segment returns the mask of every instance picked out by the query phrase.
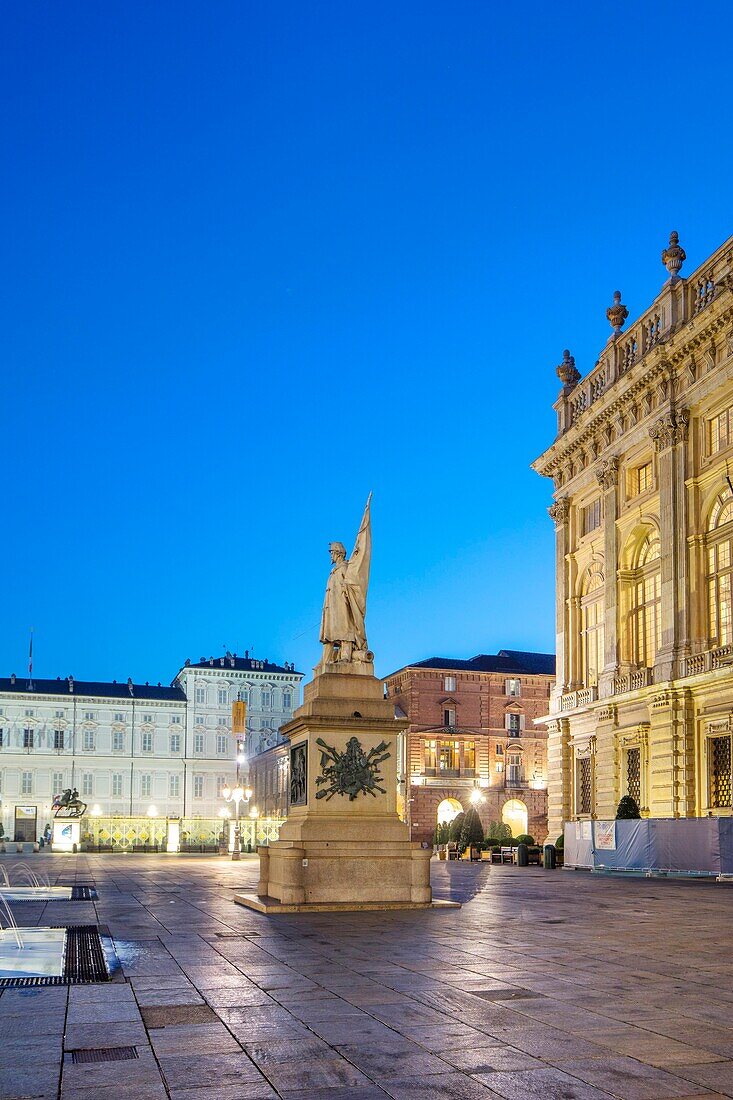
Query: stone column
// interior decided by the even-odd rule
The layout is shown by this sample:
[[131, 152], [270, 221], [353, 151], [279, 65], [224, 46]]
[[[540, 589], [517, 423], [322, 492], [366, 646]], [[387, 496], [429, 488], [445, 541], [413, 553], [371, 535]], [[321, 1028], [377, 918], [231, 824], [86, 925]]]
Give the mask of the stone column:
[[553, 843], [562, 831], [565, 822], [570, 820], [572, 807], [571, 802], [572, 788], [571, 784], [572, 752], [568, 719], [557, 717], [547, 722], [548, 734], [547, 751], [548, 799], [548, 840]]
[[570, 510], [570, 498], [561, 496], [549, 509], [549, 514], [555, 523], [556, 533], [556, 676], [555, 696], [559, 697], [567, 689], [572, 677], [566, 640], [568, 633], [568, 614], [567, 555], [569, 550], [568, 525]]
[[688, 651], [687, 602], [686, 598], [687, 570], [685, 478], [687, 435], [689, 416], [686, 410], [671, 408], [669, 412], [660, 417], [650, 429], [657, 454], [660, 507], [662, 645], [655, 658], [654, 682], [661, 683], [675, 678], [678, 658]]
[[618, 516], [618, 475], [619, 459], [614, 456], [600, 464], [596, 469], [596, 475], [602, 494], [604, 529], [604, 667], [599, 680], [599, 695], [606, 697], [612, 694], [612, 681], [617, 672], [618, 660], [618, 593], [617, 588], [618, 544], [616, 523]]

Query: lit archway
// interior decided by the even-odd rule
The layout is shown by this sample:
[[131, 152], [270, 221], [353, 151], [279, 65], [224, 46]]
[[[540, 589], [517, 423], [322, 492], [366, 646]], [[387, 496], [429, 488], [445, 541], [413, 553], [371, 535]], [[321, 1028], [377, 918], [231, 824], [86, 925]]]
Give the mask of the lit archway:
[[447, 798], [440, 802], [437, 811], [437, 820], [438, 824], [450, 824], [459, 813], [463, 812], [463, 808], [458, 800], [454, 798]]
[[518, 799], [510, 799], [504, 805], [502, 809], [502, 821], [509, 826], [511, 833], [514, 837], [527, 833], [528, 823], [528, 812], [525, 803]]

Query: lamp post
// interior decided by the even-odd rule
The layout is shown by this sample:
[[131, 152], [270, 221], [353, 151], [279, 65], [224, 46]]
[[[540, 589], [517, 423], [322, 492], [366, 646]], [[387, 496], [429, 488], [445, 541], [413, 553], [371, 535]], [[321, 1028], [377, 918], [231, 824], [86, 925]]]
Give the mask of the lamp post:
[[241, 847], [240, 840], [240, 804], [243, 802], [249, 803], [252, 796], [252, 790], [248, 788], [244, 789], [238, 784], [234, 789], [224, 786], [221, 792], [222, 796], [227, 803], [233, 802], [235, 806], [235, 821], [234, 844], [232, 854], [232, 860], [240, 860]]

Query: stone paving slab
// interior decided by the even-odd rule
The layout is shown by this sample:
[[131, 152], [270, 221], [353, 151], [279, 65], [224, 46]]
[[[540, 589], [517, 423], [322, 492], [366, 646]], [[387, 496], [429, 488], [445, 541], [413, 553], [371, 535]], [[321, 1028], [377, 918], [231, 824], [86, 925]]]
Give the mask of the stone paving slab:
[[[730, 890], [707, 883], [601, 879], [580, 873], [496, 866], [479, 876], [471, 865], [433, 865], [435, 894], [464, 904], [460, 911], [327, 913], [264, 917], [234, 905], [233, 892], [252, 890], [257, 880], [257, 861], [200, 857], [45, 855], [35, 857], [44, 872], [96, 885], [99, 899], [84, 905], [84, 922], [109, 924], [121, 964], [122, 984], [0, 991], [0, 1098], [53, 1100], [162, 1100], [342, 1100], [470, 1100], [497, 1097], [513, 1100], [710, 1100], [733, 1095], [733, 963], [720, 950], [728, 939]], [[126, 1062], [71, 1063], [69, 1051], [133, 1045], [139, 1056]], [[31, 925], [49, 923], [49, 905], [23, 905], [23, 918]]]

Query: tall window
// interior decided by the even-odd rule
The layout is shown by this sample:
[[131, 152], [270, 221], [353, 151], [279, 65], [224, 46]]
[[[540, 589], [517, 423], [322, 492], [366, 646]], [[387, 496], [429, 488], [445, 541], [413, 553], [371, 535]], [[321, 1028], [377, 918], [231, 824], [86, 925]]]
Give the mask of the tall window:
[[95, 751], [95, 731], [91, 729], [85, 729], [83, 735], [83, 747], [84, 751]]
[[123, 778], [121, 773], [112, 773], [112, 797], [118, 798], [122, 796], [122, 786]]
[[64, 772], [53, 772], [53, 783], [52, 794], [54, 795], [62, 792], [64, 788]]
[[83, 773], [82, 778], [82, 796], [89, 797], [93, 795], [93, 777], [92, 773]]
[[116, 712], [114, 715], [114, 721], [117, 723], [123, 724], [125, 719], [124, 718], [124, 714], [120, 712]]
[[455, 740], [441, 741], [438, 743], [439, 757], [439, 768], [440, 772], [445, 773], [457, 772], [459, 764], [459, 742]]
[[261, 693], [261, 702], [262, 708], [270, 708], [272, 704], [272, 693], [268, 690], [263, 690]]
[[291, 709], [292, 705], [292, 692], [285, 690], [283, 693], [283, 709], [287, 710]]
[[505, 695], [512, 697], [519, 697], [521, 694], [521, 680], [517, 678], [511, 678], [506, 680], [505, 685]]
[[443, 724], [445, 728], [450, 729], [454, 728], [456, 725], [456, 712], [455, 708], [445, 708], [443, 714]]
[[729, 735], [717, 737], [710, 737], [707, 742], [708, 754], [709, 796], [709, 806], [716, 808], [731, 807], [731, 739]]
[[589, 755], [577, 759], [576, 813], [581, 814], [591, 814], [593, 810], [592, 777], [592, 759]]
[[31, 795], [33, 786], [32, 782], [33, 776], [31, 771], [23, 771], [21, 779], [21, 794], [26, 795]]
[[152, 778], [150, 774], [142, 774], [140, 778], [141, 782], [141, 796], [143, 799], [151, 796]]
[[707, 549], [707, 576], [709, 635], [713, 644], [719, 646], [731, 644], [733, 640], [733, 586], [732, 582], [733, 566], [733, 497], [728, 489], [715, 500], [708, 524]]
[[152, 732], [146, 731], [141, 734], [141, 751], [145, 753], [151, 753], [153, 748], [153, 737]]
[[203, 754], [204, 750], [204, 735], [200, 734], [194, 734], [194, 753], [199, 754]]
[[193, 780], [193, 797], [196, 799], [203, 799], [203, 782], [204, 778], [203, 775], [194, 775]]
[[54, 730], [54, 749], [57, 751], [63, 751], [64, 747], [64, 734], [63, 730]]
[[424, 741], [424, 766], [426, 771], [434, 773], [437, 766], [437, 744], [436, 740], [431, 739]]
[[728, 447], [733, 440], [733, 406], [724, 410], [708, 421], [708, 454], [714, 454]]
[[181, 738], [180, 734], [174, 734], [170, 736], [170, 751], [172, 755], [177, 755], [180, 753], [181, 743]]
[[506, 728], [508, 731], [510, 737], [518, 737], [521, 735], [522, 717], [520, 714], [515, 713], [506, 714]]
[[581, 534], [585, 535], [600, 527], [601, 523], [601, 502], [600, 497], [583, 507], [581, 514]]
[[464, 770], [471, 772], [475, 770], [475, 761], [476, 757], [474, 741], [465, 741], [463, 745], [464, 755]]
[[197, 687], [195, 690], [195, 702], [198, 704], [206, 704], [206, 688], [202, 687]]
[[635, 573], [632, 581], [631, 604], [631, 635], [633, 662], [641, 666], [652, 667], [661, 644], [661, 597], [660, 544], [658, 535], [654, 533], [646, 537], [638, 552]]
[[227, 735], [222, 735], [217, 735], [216, 744], [217, 754], [222, 755], [226, 755], [228, 748], [228, 739]]
[[227, 784], [227, 778], [224, 776], [216, 776], [216, 798], [219, 799], [222, 797], [222, 790]]
[[626, 753], [626, 789], [629, 796], [633, 798], [639, 807], [641, 806], [641, 751], [639, 747], [630, 747]]
[[599, 674], [604, 665], [604, 576], [598, 569], [587, 575], [581, 600], [581, 642], [582, 682], [586, 687], [597, 686]]
[[228, 689], [219, 688], [217, 693], [219, 705], [227, 705], [229, 700]]
[[179, 797], [180, 791], [180, 776], [176, 774], [171, 774], [169, 777], [169, 796], [173, 798]]
[[34, 733], [33, 729], [26, 728], [23, 732], [23, 745], [24, 749], [29, 750], [33, 749], [34, 745]]
[[444, 678], [444, 682], [443, 686], [445, 691], [451, 693], [456, 691], [456, 677], [453, 675], [446, 675]]
[[643, 494], [652, 487], [653, 478], [652, 463], [647, 462], [628, 471], [627, 480], [627, 496], [634, 497]]
[[112, 736], [112, 750], [115, 752], [120, 752], [124, 751], [124, 733], [121, 731], [113, 731]]

